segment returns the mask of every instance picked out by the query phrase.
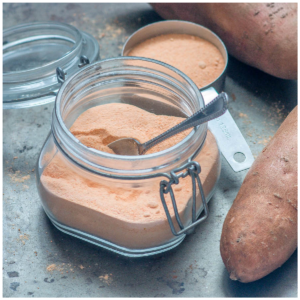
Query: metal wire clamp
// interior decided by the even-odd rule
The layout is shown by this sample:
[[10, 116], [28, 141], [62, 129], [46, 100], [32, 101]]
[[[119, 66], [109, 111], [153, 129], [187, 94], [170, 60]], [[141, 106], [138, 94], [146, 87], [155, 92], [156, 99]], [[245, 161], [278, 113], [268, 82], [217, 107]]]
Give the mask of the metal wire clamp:
[[[57, 67], [56, 70], [56, 74], [58, 83], [64, 83], [65, 79], [65, 78], [67, 74], [61, 67]], [[81, 68], [86, 65], [89, 64], [90, 64], [90, 60], [84, 55], [81, 55], [79, 59], [80, 63], [78, 65], [79, 68]]]
[[[160, 182], [160, 195], [161, 199], [172, 233], [176, 236], [186, 233], [200, 223], [207, 219], [209, 213], [208, 208], [202, 185], [199, 175], [201, 171], [201, 168], [198, 162], [191, 161], [182, 166], [174, 171], [170, 172], [171, 177], [169, 181], [164, 180]], [[172, 185], [180, 183], [178, 179], [187, 177], [189, 175], [192, 180], [192, 222], [189, 226], [184, 227], [180, 218], [179, 215], [173, 190]], [[165, 199], [165, 194], [167, 194], [170, 193], [170, 195], [176, 220], [180, 229], [177, 233], [174, 225], [168, 208]], [[197, 220], [196, 203], [197, 190], [196, 187], [196, 180], [199, 190], [203, 205], [204, 210], [204, 214], [201, 218]], [[181, 171], [186, 170], [187, 171], [176, 174]]]

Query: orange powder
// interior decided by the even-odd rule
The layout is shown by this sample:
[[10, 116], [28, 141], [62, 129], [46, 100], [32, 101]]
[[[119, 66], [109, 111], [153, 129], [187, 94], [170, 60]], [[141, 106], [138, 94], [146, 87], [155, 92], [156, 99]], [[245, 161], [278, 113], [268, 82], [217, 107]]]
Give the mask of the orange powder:
[[[122, 186], [97, 175], [88, 175], [81, 169], [71, 165], [61, 154], [57, 153], [45, 169], [41, 177], [40, 193], [47, 211], [60, 223], [107, 240], [124, 247], [137, 249], [158, 246], [174, 238], [170, 230], [160, 198], [159, 191], [159, 182], [165, 178], [151, 180], [141, 185]], [[79, 116], [70, 129], [73, 135], [87, 146], [103, 151], [112, 152], [107, 146], [110, 142], [122, 137], [133, 137], [142, 142], [146, 141], [165, 131], [183, 120], [183, 118], [153, 114], [131, 105], [118, 103], [112, 103], [91, 108]], [[206, 196], [212, 190], [216, 182], [219, 170], [218, 150], [216, 142], [212, 134], [208, 132], [207, 138], [202, 150], [196, 159], [202, 166], [201, 178]], [[192, 187], [190, 177], [185, 177], [174, 188], [178, 209], [184, 223], [190, 216]], [[176, 144], [188, 134], [189, 130], [169, 139], [153, 148], [150, 152], [160, 151]], [[166, 200], [171, 212], [171, 201], [167, 195]]]
[[225, 66], [224, 58], [218, 49], [211, 43], [199, 37], [183, 34], [165, 34], [147, 40], [134, 47], [128, 54], [130, 56], [136, 56], [150, 58], [164, 62], [175, 67], [180, 70], [188, 76], [194, 81], [198, 88], [201, 88], [208, 85], [218, 78], [224, 70]]
[[[146, 142], [155, 137], [184, 120], [183, 118], [168, 116], [156, 115], [129, 104], [112, 103], [91, 108], [79, 116], [70, 129], [71, 133], [84, 144], [87, 146], [104, 152], [113, 153], [111, 149], [107, 147], [108, 144], [118, 139], [125, 137], [130, 137], [135, 138], [142, 143]], [[149, 150], [146, 154], [154, 153], [169, 148], [184, 139], [186, 135], [193, 129], [189, 129], [157, 145]]]

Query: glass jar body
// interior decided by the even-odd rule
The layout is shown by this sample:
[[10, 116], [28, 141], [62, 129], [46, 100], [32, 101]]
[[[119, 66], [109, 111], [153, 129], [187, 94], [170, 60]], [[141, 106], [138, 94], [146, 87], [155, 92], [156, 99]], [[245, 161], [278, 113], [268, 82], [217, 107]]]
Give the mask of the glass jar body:
[[[122, 157], [88, 149], [73, 138], [68, 130], [79, 115], [87, 109], [106, 103], [117, 102], [132, 103], [134, 99], [138, 99], [135, 104], [155, 111], [155, 100], [159, 103], [157, 108], [163, 115], [162, 109], [171, 110], [188, 115], [203, 106], [196, 92], [195, 103], [191, 100], [192, 94], [184, 96], [183, 88], [188, 88], [189, 82], [164, 82], [161, 64], [156, 67], [144, 60], [136, 65], [138, 60], [122, 58], [106, 64], [100, 61], [101, 70], [99, 74], [99, 62], [83, 72], [83, 78], [75, 77], [62, 87], [68, 92], [61, 91], [61, 101], [57, 101], [53, 116], [52, 130], [43, 147], [38, 160], [37, 186], [44, 209], [54, 225], [63, 231], [116, 252], [129, 256], [142, 256], [163, 252], [176, 246], [184, 239], [185, 234], [177, 236], [173, 235], [160, 198], [160, 183], [168, 178], [167, 174], [191, 160], [199, 163], [201, 167], [200, 177], [207, 202], [212, 196], [220, 174], [220, 155], [216, 141], [205, 125], [196, 129], [179, 145], [161, 152], [139, 157]], [[184, 227], [192, 223], [192, 196], [193, 192], [191, 178], [188, 176], [179, 180], [173, 188], [179, 215]], [[169, 193], [165, 199], [174, 224], [177, 224]], [[203, 209], [201, 197], [197, 191], [196, 204], [197, 217]], [[175, 94], [168, 85], [179, 85]], [[161, 78], [153, 77], [158, 71]], [[113, 74], [109, 71], [110, 67], [114, 68]], [[99, 77], [102, 84], [96, 83]], [[141, 70], [140, 64], [146, 63]], [[137, 87], [136, 79], [140, 80]], [[157, 86], [158, 80], [163, 81]], [[176, 230], [181, 229], [175, 225]], [[72, 95], [68, 94], [72, 90]]]

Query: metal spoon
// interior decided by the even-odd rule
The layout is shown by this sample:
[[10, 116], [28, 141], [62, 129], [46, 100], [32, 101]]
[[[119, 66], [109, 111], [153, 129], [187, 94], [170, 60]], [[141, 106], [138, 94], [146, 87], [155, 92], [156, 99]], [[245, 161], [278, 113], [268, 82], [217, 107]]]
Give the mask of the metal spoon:
[[142, 144], [134, 138], [122, 138], [115, 141], [107, 145], [112, 150], [117, 154], [122, 155], [140, 155], [144, 154], [148, 150], [159, 143], [189, 128], [194, 127], [209, 121], [218, 117], [222, 115], [226, 112], [227, 108], [228, 101], [228, 97], [226, 93], [222, 92], [213, 100], [207, 105], [197, 112], [183, 121], [160, 135]]

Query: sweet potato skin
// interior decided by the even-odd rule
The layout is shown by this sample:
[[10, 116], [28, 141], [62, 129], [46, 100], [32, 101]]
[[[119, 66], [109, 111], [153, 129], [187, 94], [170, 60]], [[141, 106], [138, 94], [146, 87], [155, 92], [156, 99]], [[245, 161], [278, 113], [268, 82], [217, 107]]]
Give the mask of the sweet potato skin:
[[282, 265], [293, 253], [297, 246], [297, 106], [288, 116], [269, 143], [257, 158], [247, 174], [235, 200], [224, 221], [220, 243], [220, 250], [223, 261], [229, 273], [231, 279], [243, 282], [250, 282], [260, 279]]
[[285, 79], [297, 79], [297, 3], [156, 3], [151, 5], [164, 19], [177, 19], [191, 21], [202, 25], [212, 30], [224, 41], [229, 53], [241, 61], [259, 69], [274, 76]]

